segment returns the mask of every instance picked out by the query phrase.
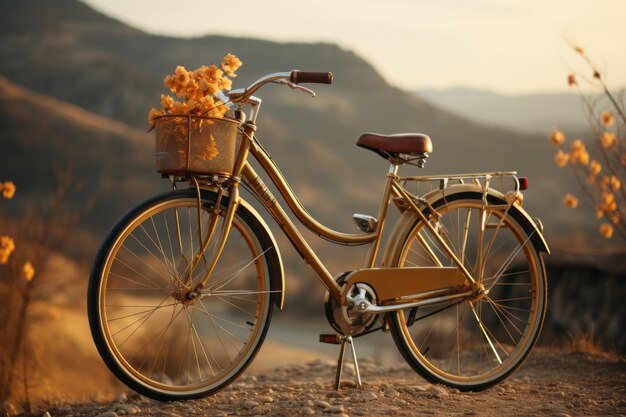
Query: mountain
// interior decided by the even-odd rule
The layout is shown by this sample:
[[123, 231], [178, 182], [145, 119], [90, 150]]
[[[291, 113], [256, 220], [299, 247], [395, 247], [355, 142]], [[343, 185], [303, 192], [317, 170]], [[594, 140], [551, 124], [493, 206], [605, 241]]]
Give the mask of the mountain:
[[[527, 193], [528, 208], [560, 232], [572, 224], [553, 208], [560, 205], [562, 175], [553, 167], [552, 152], [543, 135], [530, 135], [484, 125], [436, 107], [418, 97], [390, 86], [368, 63], [352, 52], [331, 44], [279, 43], [254, 39], [213, 36], [185, 39], [149, 35], [105, 16], [76, 0], [0, 2], [0, 74], [13, 83], [55, 100], [60, 109], [67, 103], [75, 111], [82, 110], [101, 117], [100, 123], [134, 131], [132, 140], [115, 134], [105, 128], [103, 132], [78, 126], [55, 129], [48, 119], [56, 114], [49, 108], [36, 107], [37, 99], [19, 104], [8, 102], [3, 108], [2, 139], [20, 147], [30, 142], [34, 148], [41, 147], [36, 166], [60, 159], [81, 169], [90, 180], [124, 188], [121, 193], [95, 195], [116, 207], [122, 207], [130, 200], [137, 201], [166, 186], [154, 172], [152, 138], [141, 133], [147, 128], [147, 111], [158, 103], [163, 77], [178, 65], [193, 68], [219, 60], [230, 51], [244, 60], [234, 87], [244, 86], [264, 74], [292, 69], [333, 71], [336, 80], [332, 86], [312, 85], [319, 95], [314, 99], [279, 86], [269, 86], [257, 94], [265, 100], [259, 119], [258, 136], [281, 168], [306, 207], [324, 223], [342, 230], [355, 230], [349, 215], [355, 212], [376, 214], [388, 163], [372, 153], [355, 147], [354, 142], [363, 131], [386, 133], [416, 131], [430, 134], [435, 148], [425, 170], [402, 168], [401, 173], [408, 175], [499, 170], [517, 170], [530, 177], [531, 188]], [[30, 173], [33, 162], [26, 151], [17, 153], [0, 153], [1, 174], [37, 181]], [[14, 106], [31, 117], [18, 124], [14, 118]], [[112, 219], [111, 210], [96, 220]]]
[[[525, 133], [548, 135], [553, 127], [578, 133], [585, 133], [589, 132], [586, 114], [581, 97], [577, 94], [568, 93], [514, 95], [504, 95], [485, 90], [458, 87], [444, 90], [423, 89], [415, 92], [416, 96], [426, 100], [443, 109], [487, 125], [497, 126]], [[597, 101], [599, 96], [594, 96], [592, 100]]]
[[81, 216], [79, 225], [72, 235], [81, 241], [80, 245], [73, 245], [70, 249], [74, 256], [92, 257], [100, 240], [111, 226], [113, 221], [146, 193], [155, 193], [163, 188], [158, 177], [149, 174], [154, 166], [151, 144], [145, 140], [145, 133], [120, 123], [88, 112], [73, 105], [25, 89], [10, 82], [5, 77], [0, 77], [0, 137], [2, 141], [1, 167], [0, 172], [4, 181], [10, 179], [17, 184], [18, 191], [13, 201], [3, 209], [16, 217], [26, 212], [32, 207], [39, 208], [46, 205], [50, 194], [55, 190], [57, 173], [68, 169], [77, 187], [69, 195], [68, 205], [74, 209], [85, 212]]

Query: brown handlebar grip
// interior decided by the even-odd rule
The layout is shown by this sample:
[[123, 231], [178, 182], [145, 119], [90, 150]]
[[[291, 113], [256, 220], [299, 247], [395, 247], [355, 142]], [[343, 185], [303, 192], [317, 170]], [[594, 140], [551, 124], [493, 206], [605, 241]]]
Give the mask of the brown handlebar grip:
[[331, 72], [310, 72], [295, 70], [294, 69], [291, 73], [290, 81], [295, 84], [304, 83], [310, 83], [331, 84], [332, 82], [333, 76]]

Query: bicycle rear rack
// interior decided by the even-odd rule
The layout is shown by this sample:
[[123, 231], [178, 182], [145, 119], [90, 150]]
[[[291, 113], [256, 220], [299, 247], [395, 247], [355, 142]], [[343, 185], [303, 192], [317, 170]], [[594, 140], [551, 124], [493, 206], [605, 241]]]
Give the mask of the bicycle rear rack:
[[[502, 209], [506, 209], [515, 202], [522, 203], [523, 199], [520, 191], [527, 189], [527, 178], [517, 178], [517, 171], [497, 172], [491, 172], [462, 174], [422, 176], [399, 177], [398, 182], [414, 202], [418, 202], [427, 206], [430, 212], [436, 215], [436, 210], [430, 206], [428, 202], [421, 196], [433, 191], [438, 190], [444, 191], [452, 185], [451, 182], [460, 185], [472, 184], [483, 193], [483, 207], [495, 208], [498, 206], [488, 205], [487, 196], [490, 190], [495, 190], [501, 193], [506, 199], [507, 204], [501, 206]], [[401, 197], [394, 197], [393, 201], [400, 211], [402, 212], [409, 208], [408, 203]], [[409, 189], [409, 184], [416, 184], [416, 190], [415, 194]]]

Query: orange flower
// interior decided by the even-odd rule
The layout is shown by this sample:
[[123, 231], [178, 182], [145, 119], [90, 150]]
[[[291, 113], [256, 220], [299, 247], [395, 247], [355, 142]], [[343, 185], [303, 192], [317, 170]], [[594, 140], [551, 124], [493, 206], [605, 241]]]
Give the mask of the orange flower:
[[224, 58], [221, 64], [221, 67], [228, 76], [232, 77], [236, 77], [235, 71], [243, 64], [235, 55], [231, 54], [227, 54]]
[[31, 263], [32, 262], [26, 262], [23, 266], [21, 272], [22, 278], [26, 280], [27, 281], [31, 281], [33, 278], [35, 274], [35, 269]]
[[614, 122], [614, 118], [612, 114], [608, 111], [603, 111], [600, 116], [601, 120], [604, 125], [609, 126], [613, 124]]
[[179, 88], [180, 89], [184, 88], [188, 83], [191, 79], [190, 74], [183, 66], [177, 66], [174, 73], [175, 81]]
[[621, 187], [621, 182], [619, 178], [615, 176], [611, 176], [610, 181], [611, 188], [613, 192], [617, 192]]
[[596, 161], [597, 160], [592, 160], [590, 164], [589, 163], [589, 168], [591, 175], [597, 175], [601, 172], [602, 168], [601, 164]]
[[149, 113], [148, 118], [148, 119], [150, 126], [153, 126], [155, 122], [155, 118], [164, 114], [163, 112], [155, 108], [152, 108]]
[[613, 226], [607, 223], [603, 223], [600, 227], [599, 231], [602, 236], [606, 239], [610, 239], [612, 236], [614, 232]]
[[600, 142], [601, 146], [605, 148], [609, 148], [613, 146], [617, 143], [617, 139], [615, 134], [611, 132], [603, 132], [601, 136], [600, 137]]
[[161, 100], [160, 102], [162, 107], [166, 110], [171, 108], [173, 104], [174, 100], [171, 96], [167, 95], [161, 94]]
[[8, 181], [4, 183], [5, 184], [0, 183], [0, 191], [2, 191], [2, 196], [6, 199], [12, 199], [15, 193], [16, 188], [13, 182], [9, 181]]
[[232, 81], [229, 79], [225, 77], [221, 77], [220, 79], [219, 77], [217, 84], [220, 90], [230, 90], [232, 86]]
[[0, 236], [0, 265], [3, 265], [7, 263], [12, 252], [14, 251], [15, 247], [14, 241], [11, 237], [7, 236]]
[[172, 75], [169, 75], [165, 77], [164, 82], [164, 86], [169, 89], [173, 92], [176, 92], [176, 86], [177, 86], [176, 82], [176, 78]]
[[570, 155], [566, 153], [561, 150], [559, 150], [555, 156], [555, 162], [557, 166], [561, 168], [565, 167], [568, 163], [570, 158]]
[[243, 64], [235, 55], [227, 54], [220, 65], [202, 66], [193, 71], [189, 71], [183, 66], [177, 66], [173, 74], [168, 75], [164, 78], [163, 85], [175, 93], [178, 100], [166, 95], [161, 95], [161, 102], [162, 110], [152, 109], [149, 115], [149, 122], [153, 125], [155, 117], [164, 114], [208, 114], [214, 117], [223, 117], [228, 109], [222, 102], [215, 103], [218, 93], [223, 90], [230, 90], [233, 82], [226, 76], [235, 77], [235, 71]]
[[568, 85], [571, 86], [578, 84], [576, 78], [574, 74], [569, 74], [568, 77]]
[[573, 208], [574, 208], [578, 207], [578, 203], [579, 203], [578, 199], [574, 196], [570, 194], [567, 194], [564, 198], [563, 203], [566, 207]]
[[584, 143], [580, 139], [576, 139], [572, 144], [570, 151], [570, 162], [574, 163], [578, 163], [582, 165], [589, 165], [589, 155], [586, 149]]
[[208, 145], [205, 149], [198, 152], [198, 157], [202, 159], [202, 160], [209, 161], [213, 160], [219, 153], [219, 151], [215, 140], [213, 136], [214, 135], [210, 135], [209, 140], [210, 140]]
[[171, 114], [185, 114], [189, 112], [189, 108], [187, 104], [176, 101], [174, 101], [170, 111]]
[[566, 139], [564, 133], [556, 129], [553, 129], [550, 138], [551, 143], [555, 146], [558, 146], [562, 144], [565, 140]]
[[617, 210], [617, 203], [614, 194], [609, 192], [604, 192], [603, 195], [602, 199], [601, 208], [605, 213], [611, 213]]
[[597, 218], [599, 219], [603, 217], [605, 213], [604, 214], [604, 210], [599, 206], [596, 206], [596, 210], [595, 213]]
[[198, 82], [199, 90], [203, 92], [205, 95], [212, 95], [216, 94], [219, 89], [217, 85], [217, 83], [211, 82], [204, 78], [202, 78], [198, 80]]
[[215, 103], [213, 98], [210, 96], [204, 96], [206, 97], [202, 97], [199, 101], [199, 114], [204, 115], [209, 112], [209, 111], [215, 107]]
[[228, 107], [222, 102], [220, 101], [216, 101], [214, 109], [211, 110], [210, 115], [214, 117], [222, 118], [227, 111], [228, 111]]
[[621, 220], [619, 214], [615, 213], [617, 214], [612, 215], [610, 219], [613, 224], [618, 224], [620, 221]]
[[208, 80], [212, 82], [217, 82], [218, 79], [222, 77], [223, 73], [223, 71], [217, 67], [218, 66], [212, 64], [208, 67], [201, 67], [204, 68], [204, 73]]

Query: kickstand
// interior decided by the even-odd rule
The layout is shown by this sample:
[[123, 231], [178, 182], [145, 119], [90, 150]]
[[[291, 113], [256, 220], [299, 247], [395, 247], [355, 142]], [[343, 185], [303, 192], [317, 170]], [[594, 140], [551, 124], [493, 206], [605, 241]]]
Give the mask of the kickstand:
[[337, 335], [337, 341], [340, 342], [340, 350], [337, 367], [335, 382], [335, 390], [340, 390], [341, 379], [343, 367], [345, 348], [346, 344], [349, 344], [351, 349], [353, 361], [355, 369], [357, 385], [358, 389], [362, 389], [362, 384], [358, 365], [356, 353], [353, 340], [351, 336]]

